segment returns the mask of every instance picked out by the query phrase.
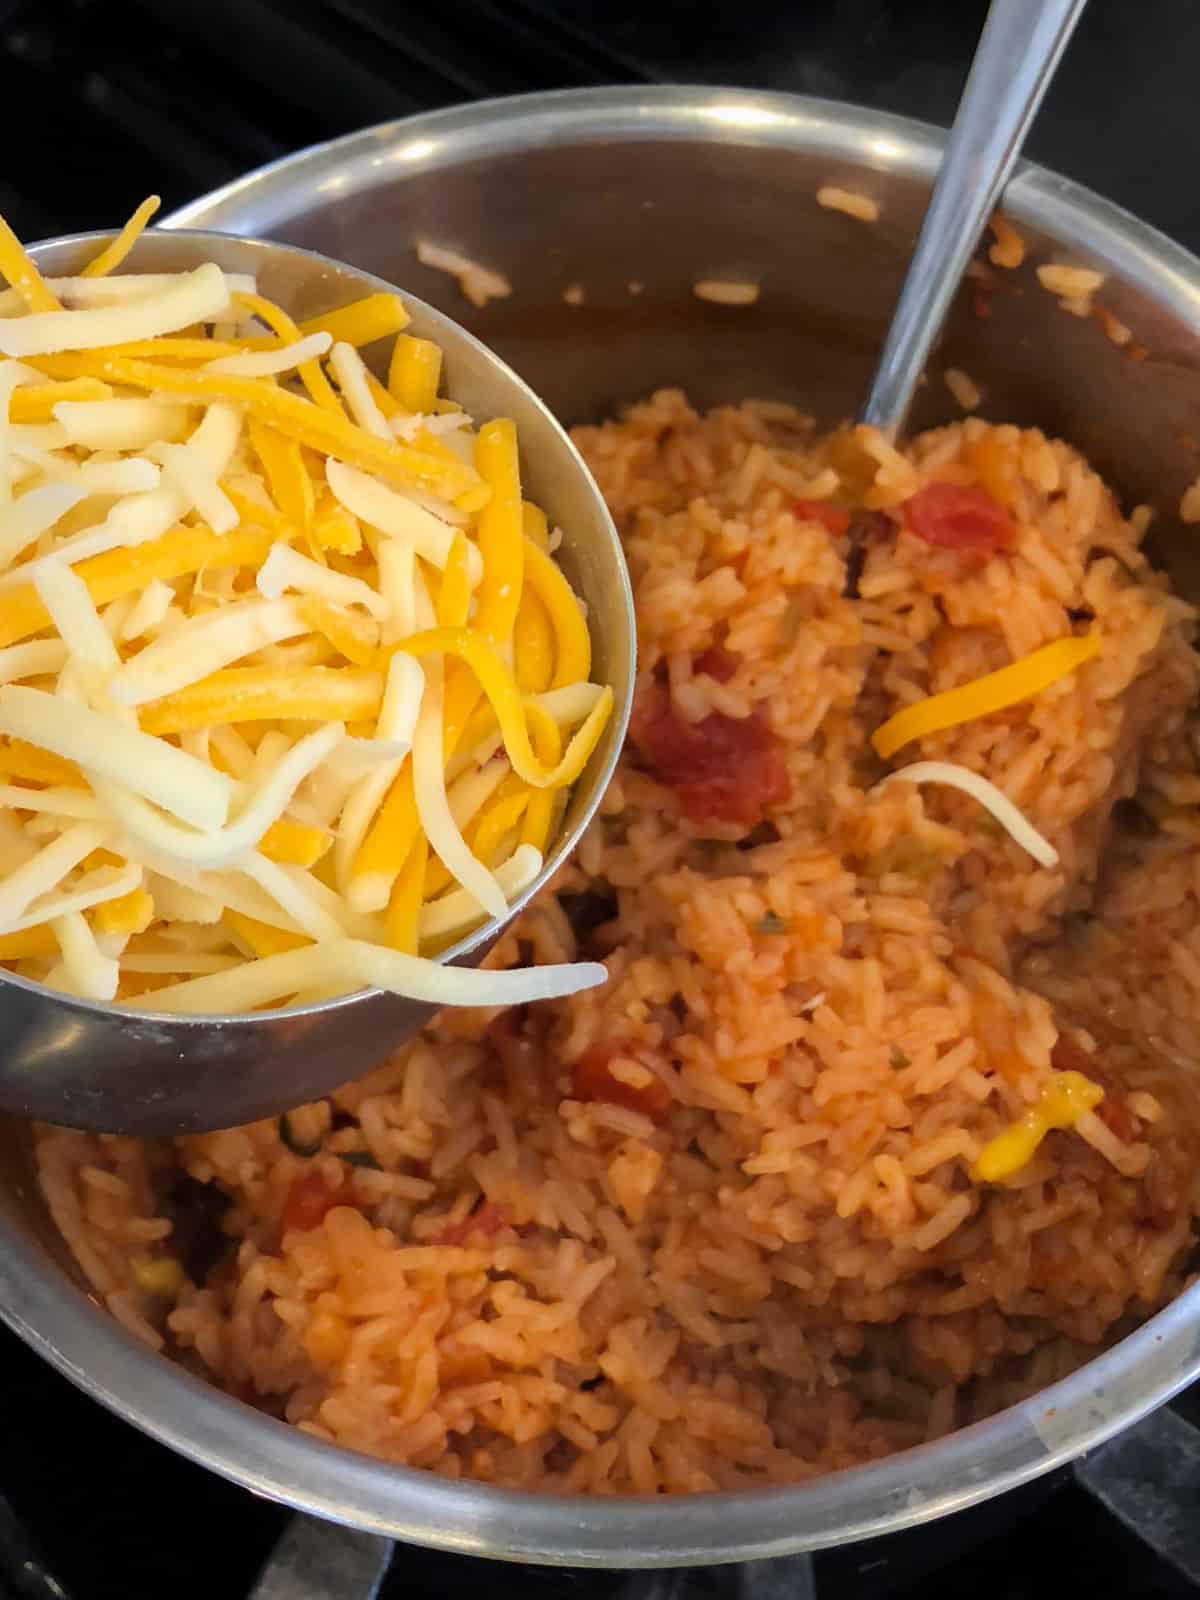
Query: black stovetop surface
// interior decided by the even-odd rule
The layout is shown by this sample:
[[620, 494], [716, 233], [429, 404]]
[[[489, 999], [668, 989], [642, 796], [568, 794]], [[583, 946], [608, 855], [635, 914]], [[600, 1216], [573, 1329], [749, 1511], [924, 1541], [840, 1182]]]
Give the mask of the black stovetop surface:
[[[115, 224], [152, 188], [169, 209], [265, 161], [361, 125], [478, 96], [607, 82], [702, 81], [792, 90], [858, 101], [948, 124], [986, 6], [981, 0], [741, 0], [732, 7], [682, 0], [452, 0], [421, 8], [388, 0], [0, 0], [0, 208], [26, 239]], [[285, 1525], [286, 1513], [178, 1458], [100, 1409], [0, 1328], [0, 1491], [73, 1600], [241, 1600]], [[1200, 5], [1184, 0], [1092, 0], [1029, 145], [1030, 155], [1113, 198], [1200, 251], [1200, 186], [1195, 185], [1195, 64], [1200, 58]], [[1037, 1599], [1083, 1594], [1172, 1600], [1195, 1592], [1064, 1473], [1009, 1500], [904, 1537], [816, 1558], [816, 1593], [864, 1600]], [[482, 1579], [501, 1598], [573, 1595], [578, 1600], [769, 1600], [812, 1593], [804, 1564], [645, 1576], [482, 1566], [467, 1559], [403, 1549], [394, 1561], [385, 1596], [452, 1593]], [[0, 1597], [41, 1594], [5, 1560], [6, 1527], [0, 1514]]]

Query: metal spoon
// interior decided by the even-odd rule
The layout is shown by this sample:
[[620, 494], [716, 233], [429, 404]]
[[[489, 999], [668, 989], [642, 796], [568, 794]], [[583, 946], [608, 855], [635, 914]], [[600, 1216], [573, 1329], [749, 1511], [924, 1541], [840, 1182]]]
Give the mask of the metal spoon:
[[903, 426], [917, 384], [967, 264], [1013, 170], [1027, 134], [1087, 0], [992, 0], [928, 207], [860, 420], [893, 435]]
[[[275, 1114], [321, 1096], [378, 1063], [428, 1021], [432, 1008], [377, 990], [271, 1014], [187, 1017], [123, 1009], [71, 998], [0, 969], [0, 1110], [93, 1131], [165, 1136], [232, 1126]], [[521, 438], [523, 477], [530, 495], [564, 531], [558, 559], [588, 605], [595, 650], [594, 675], [615, 688], [615, 709], [602, 742], [574, 789], [563, 826], [539, 880], [510, 906], [508, 921], [577, 843], [613, 772], [626, 726], [632, 689], [634, 627], [631, 591], [619, 540], [602, 497], [563, 429], [521, 379], [466, 331], [405, 292], [412, 332], [436, 341], [444, 352], [445, 390], [474, 417], [512, 416]], [[210, 233], [149, 233], [139, 241], [125, 271], [179, 271], [211, 260], [230, 272], [255, 274], [261, 291], [301, 320], [391, 286], [370, 275], [292, 246]], [[48, 242], [32, 252], [45, 275], [77, 272], [112, 236], [96, 234]], [[461, 965], [478, 964], [503, 924], [494, 921], [459, 942], [446, 956]]]

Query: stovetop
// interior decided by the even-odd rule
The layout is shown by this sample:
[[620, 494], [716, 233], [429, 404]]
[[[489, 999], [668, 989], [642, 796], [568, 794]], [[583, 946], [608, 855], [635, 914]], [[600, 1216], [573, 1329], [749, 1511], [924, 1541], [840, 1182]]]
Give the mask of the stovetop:
[[[168, 209], [286, 152], [362, 125], [474, 97], [598, 83], [700, 81], [784, 89], [854, 100], [948, 124], [986, 7], [985, 0], [741, 0], [733, 7], [672, 0], [445, 0], [424, 8], [383, 0], [0, 0], [0, 208], [24, 238], [112, 225], [153, 189]], [[471, 1560], [404, 1548], [396, 1554], [382, 1596], [448, 1594], [483, 1579], [501, 1599], [572, 1595], [578, 1600], [866, 1600], [1057, 1599], [1077, 1594], [1175, 1600], [1199, 1591], [1106, 1508], [1097, 1489], [1150, 1541], [1200, 1577], [1188, 1525], [1200, 1502], [1197, 1438], [1165, 1429], [1148, 1454], [1100, 1455], [1081, 1478], [1066, 1470], [1007, 1498], [901, 1537], [791, 1561], [657, 1575], [484, 1567]], [[0, 1328], [0, 1596], [56, 1600], [242, 1600], [288, 1527], [288, 1514], [180, 1459], [100, 1409]], [[1030, 156], [1090, 185], [1200, 252], [1200, 188], [1193, 182], [1195, 62], [1200, 58], [1200, 7], [1171, 0], [1092, 0], [1030, 142]]]

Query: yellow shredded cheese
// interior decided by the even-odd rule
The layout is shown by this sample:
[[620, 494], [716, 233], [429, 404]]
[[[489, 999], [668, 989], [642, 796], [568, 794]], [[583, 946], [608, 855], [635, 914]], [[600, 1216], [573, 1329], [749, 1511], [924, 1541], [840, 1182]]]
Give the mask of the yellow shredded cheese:
[[126, 258], [142, 233], [162, 205], [159, 195], [151, 195], [138, 206], [115, 238], [90, 262], [82, 270], [82, 277], [87, 278], [104, 277], [116, 270]]
[[1039, 694], [1050, 685], [1101, 653], [1100, 637], [1094, 631], [1085, 636], [1060, 639], [1006, 667], [960, 687], [933, 696], [904, 708], [877, 729], [871, 739], [878, 754], [885, 760], [909, 742], [991, 714]]
[[440, 348], [430, 341], [403, 334], [396, 339], [390, 362], [387, 387], [393, 396], [407, 412], [421, 415], [430, 411], [437, 396], [441, 376], [442, 356]]
[[1055, 1073], [1035, 1104], [1008, 1128], [991, 1140], [980, 1153], [972, 1169], [972, 1175], [977, 1182], [996, 1183], [1012, 1176], [1032, 1160], [1049, 1131], [1070, 1129], [1105, 1097], [1101, 1086], [1081, 1073], [1065, 1071]]
[[52, 313], [62, 310], [62, 305], [48, 287], [8, 223], [0, 216], [0, 272], [27, 307], [30, 313]]

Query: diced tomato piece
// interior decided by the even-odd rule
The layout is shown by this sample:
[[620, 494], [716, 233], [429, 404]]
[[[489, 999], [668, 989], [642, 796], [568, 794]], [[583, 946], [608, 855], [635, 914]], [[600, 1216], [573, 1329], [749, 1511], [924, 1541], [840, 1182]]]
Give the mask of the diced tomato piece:
[[674, 712], [667, 687], [657, 683], [636, 711], [631, 724], [631, 738], [643, 760], [659, 780], [676, 791], [686, 815], [695, 823], [716, 820], [738, 823], [749, 829], [762, 820], [768, 808], [785, 803], [791, 790], [781, 747], [760, 713], [739, 720], [717, 712], [693, 724]]
[[848, 531], [852, 517], [848, 510], [828, 502], [800, 499], [793, 503], [793, 512], [799, 520], [815, 521], [824, 526], [832, 536], [842, 536]]
[[337, 1206], [351, 1203], [343, 1189], [332, 1190], [319, 1172], [310, 1172], [294, 1181], [290, 1189], [283, 1209], [283, 1230], [309, 1231], [319, 1226], [329, 1211]]
[[719, 646], [713, 646], [694, 659], [693, 670], [696, 675], [708, 675], [718, 682], [726, 683], [733, 677], [737, 669], [737, 658]]
[[598, 1042], [586, 1051], [572, 1067], [572, 1098], [586, 1102], [601, 1101], [640, 1113], [655, 1121], [664, 1117], [670, 1109], [673, 1099], [668, 1088], [656, 1075], [646, 1084], [638, 1087], [612, 1075], [611, 1064], [617, 1056], [628, 1053], [629, 1047], [618, 1043]]
[[988, 557], [1009, 548], [1015, 538], [1015, 531], [1006, 511], [980, 488], [933, 482], [904, 503], [903, 509], [907, 526], [919, 538], [930, 545]]
[[503, 1210], [489, 1202], [480, 1207], [475, 1213], [447, 1226], [435, 1237], [433, 1243], [441, 1245], [463, 1245], [474, 1235], [490, 1238], [507, 1224], [507, 1217]]

